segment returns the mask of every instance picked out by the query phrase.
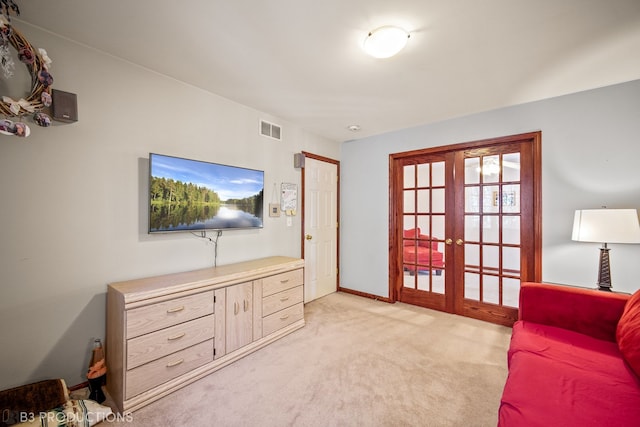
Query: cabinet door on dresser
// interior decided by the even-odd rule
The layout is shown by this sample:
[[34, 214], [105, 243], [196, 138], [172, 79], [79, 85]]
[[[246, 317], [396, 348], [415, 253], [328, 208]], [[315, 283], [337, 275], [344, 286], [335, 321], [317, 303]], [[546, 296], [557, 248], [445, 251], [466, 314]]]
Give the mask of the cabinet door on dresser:
[[216, 312], [219, 319], [223, 317], [224, 321], [218, 323], [217, 327], [216, 342], [216, 358], [232, 352], [252, 342], [253, 340], [253, 282], [248, 282], [227, 287], [223, 289], [215, 291], [216, 299], [216, 308], [222, 308], [224, 313]]

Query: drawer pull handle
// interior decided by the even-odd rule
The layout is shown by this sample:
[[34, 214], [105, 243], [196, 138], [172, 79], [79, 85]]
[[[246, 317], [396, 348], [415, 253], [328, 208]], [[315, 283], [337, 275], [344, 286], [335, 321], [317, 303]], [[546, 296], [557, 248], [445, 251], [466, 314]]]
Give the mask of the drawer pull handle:
[[281, 280], [280, 283], [284, 284], [289, 282], [289, 279], [283, 279], [285, 280]]
[[239, 311], [239, 304], [236, 302], [234, 302], [234, 315], [237, 315]]
[[184, 359], [179, 359], [179, 360], [167, 363], [166, 367], [173, 367], [182, 364], [184, 361]]
[[167, 310], [167, 313], [174, 313], [182, 311], [186, 307], [182, 306], [177, 307], [171, 308]]
[[281, 316], [280, 319], [280, 320], [284, 320], [288, 319], [289, 315], [283, 315], [285, 316]]
[[281, 302], [285, 302], [285, 301], [289, 300], [289, 297], [281, 297], [280, 300]]
[[245, 299], [244, 302], [244, 312], [247, 312], [249, 308], [249, 301]]
[[185, 336], [187, 334], [184, 332], [179, 334], [178, 334], [168, 337], [167, 340], [171, 341], [179, 339]]

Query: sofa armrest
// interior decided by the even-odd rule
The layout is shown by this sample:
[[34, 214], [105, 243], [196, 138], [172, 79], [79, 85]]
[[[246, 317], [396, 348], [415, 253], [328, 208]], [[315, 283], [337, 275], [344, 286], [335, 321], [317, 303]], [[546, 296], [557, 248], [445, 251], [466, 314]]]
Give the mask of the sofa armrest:
[[526, 321], [563, 328], [608, 341], [615, 342], [617, 325], [629, 295], [576, 287], [527, 282], [521, 284], [520, 295], [519, 319]]

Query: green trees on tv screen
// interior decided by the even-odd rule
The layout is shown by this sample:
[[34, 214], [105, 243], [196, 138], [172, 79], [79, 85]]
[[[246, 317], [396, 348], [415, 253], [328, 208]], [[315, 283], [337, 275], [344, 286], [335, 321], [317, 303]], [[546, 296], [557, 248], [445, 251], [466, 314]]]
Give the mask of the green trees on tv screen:
[[219, 196], [216, 192], [205, 187], [200, 187], [192, 183], [186, 183], [170, 179], [155, 177], [151, 176], [150, 196], [152, 204], [186, 204], [190, 203], [199, 204], [221, 204]]
[[262, 190], [257, 194], [250, 197], [239, 199], [230, 199], [222, 201], [216, 191], [190, 183], [181, 182], [176, 180], [151, 176], [150, 195], [151, 204], [156, 206], [177, 205], [219, 205], [224, 204], [237, 206], [248, 212], [255, 214], [261, 210], [262, 200]]

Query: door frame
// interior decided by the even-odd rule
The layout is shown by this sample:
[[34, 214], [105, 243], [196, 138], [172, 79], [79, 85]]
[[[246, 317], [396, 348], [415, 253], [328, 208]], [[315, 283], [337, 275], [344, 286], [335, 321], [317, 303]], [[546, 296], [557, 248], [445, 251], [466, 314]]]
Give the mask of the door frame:
[[[542, 274], [542, 233], [541, 152], [541, 131], [467, 142], [390, 154], [389, 159], [389, 290], [390, 302], [397, 302], [400, 289], [398, 288], [399, 278], [403, 275], [402, 257], [398, 247], [402, 242], [402, 219], [397, 213], [396, 206], [402, 202], [402, 182], [399, 167], [399, 161], [408, 158], [433, 154], [442, 154], [457, 151], [472, 149], [479, 149], [526, 140], [530, 141], [532, 145], [533, 167], [532, 173], [533, 189], [533, 199], [531, 203], [534, 222], [533, 227], [534, 239], [533, 246], [534, 250], [533, 259], [533, 281], [540, 281]], [[443, 311], [450, 312], [456, 311], [452, 304], [446, 304]]]
[[[340, 291], [340, 274], [339, 276], [340, 267], [339, 263], [340, 259], [340, 184], [340, 161], [308, 152], [302, 151], [304, 158], [310, 158], [319, 161], [337, 165], [336, 166], [337, 179], [336, 184], [336, 225], [336, 264], [337, 268], [336, 275], [336, 291]], [[301, 232], [300, 236], [301, 254], [301, 258], [305, 258], [305, 237], [306, 233], [305, 226], [305, 216], [306, 212], [305, 195], [306, 178], [304, 165], [301, 169]]]

